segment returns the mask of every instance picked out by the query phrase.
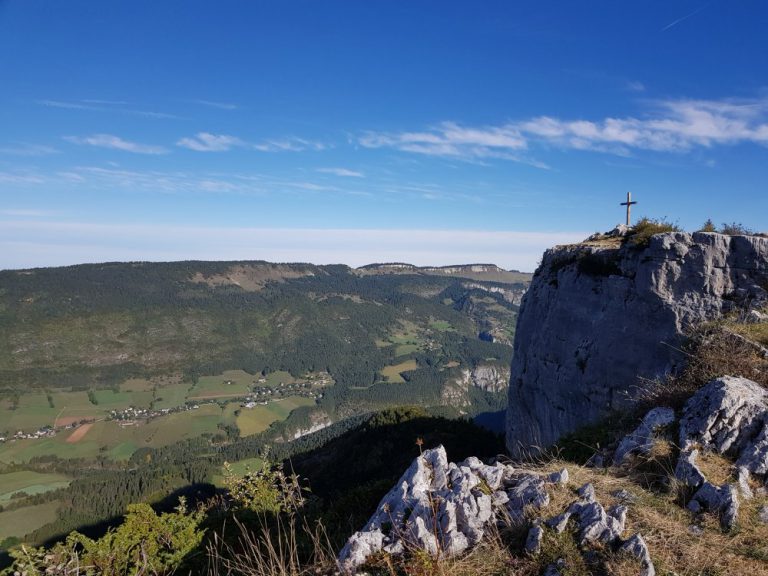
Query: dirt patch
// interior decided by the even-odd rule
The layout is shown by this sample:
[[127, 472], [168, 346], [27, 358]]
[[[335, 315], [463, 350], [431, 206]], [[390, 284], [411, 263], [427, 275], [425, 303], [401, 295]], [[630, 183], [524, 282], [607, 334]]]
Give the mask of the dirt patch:
[[192, 276], [191, 281], [197, 283], [204, 283], [213, 287], [231, 285], [236, 285], [246, 291], [260, 291], [270, 280], [279, 282], [289, 279], [315, 275], [312, 270], [299, 268], [289, 265], [269, 264], [237, 265], [232, 267], [223, 274], [206, 276], [199, 272]]
[[93, 425], [93, 423], [88, 423], [80, 426], [73, 431], [71, 435], [67, 438], [66, 443], [76, 443], [80, 441], [87, 433]]

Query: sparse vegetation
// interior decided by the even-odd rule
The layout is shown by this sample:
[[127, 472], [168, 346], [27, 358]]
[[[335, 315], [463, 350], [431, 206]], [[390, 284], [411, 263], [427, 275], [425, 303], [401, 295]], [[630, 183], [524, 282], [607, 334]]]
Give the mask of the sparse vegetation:
[[635, 247], [642, 247], [647, 246], [652, 236], [659, 233], [678, 232], [683, 230], [676, 224], [671, 222], [664, 218], [652, 219], [654, 218], [643, 217], [635, 223], [625, 238], [626, 243], [630, 246]]
[[736, 222], [732, 222], [730, 223], [723, 223], [720, 228], [719, 232], [722, 234], [731, 235], [754, 235], [756, 231], [754, 231], [740, 223]]
[[643, 388], [644, 407], [663, 405], [679, 408], [699, 388], [712, 379], [724, 375], [741, 376], [752, 380], [768, 388], [768, 360], [755, 342], [763, 343], [768, 330], [768, 323], [744, 323], [737, 314], [719, 321], [689, 329], [688, 340], [680, 351], [686, 358], [686, 366], [680, 374], [669, 376], [662, 380], [650, 382]]

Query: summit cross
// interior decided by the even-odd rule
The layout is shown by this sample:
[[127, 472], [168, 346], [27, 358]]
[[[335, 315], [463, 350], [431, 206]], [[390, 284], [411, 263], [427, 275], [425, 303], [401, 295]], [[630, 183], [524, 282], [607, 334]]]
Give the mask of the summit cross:
[[627, 201], [619, 204], [626, 207], [626, 225], [630, 227], [630, 216], [631, 206], [638, 203], [637, 201], [631, 201], [631, 192], [627, 192]]

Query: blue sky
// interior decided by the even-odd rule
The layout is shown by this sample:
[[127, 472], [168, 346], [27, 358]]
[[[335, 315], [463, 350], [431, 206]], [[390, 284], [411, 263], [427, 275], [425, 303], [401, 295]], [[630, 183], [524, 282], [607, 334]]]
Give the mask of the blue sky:
[[668, 218], [691, 230], [710, 217], [717, 223], [736, 221], [758, 230], [768, 230], [768, 3], [758, 0], [607, 2], [294, 1], [0, 0], [0, 269], [112, 260], [252, 259], [359, 264], [393, 260], [429, 264], [487, 261], [531, 271], [546, 247], [610, 228], [624, 217], [619, 203], [629, 189], [639, 202], [635, 214]]

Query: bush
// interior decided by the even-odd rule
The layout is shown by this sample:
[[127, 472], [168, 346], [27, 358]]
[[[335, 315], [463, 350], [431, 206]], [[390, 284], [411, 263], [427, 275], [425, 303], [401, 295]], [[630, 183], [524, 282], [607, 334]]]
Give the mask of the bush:
[[235, 474], [228, 463], [224, 463], [225, 484], [229, 492], [229, 496], [235, 509], [243, 509], [258, 513], [264, 513], [276, 515], [285, 512], [294, 512], [303, 506], [304, 502], [303, 489], [300, 485], [298, 475], [285, 475], [282, 465], [272, 466], [266, 460], [260, 470], [248, 471], [243, 477]]
[[702, 232], [707, 232], [712, 233], [717, 231], [716, 227], [711, 219], [707, 219], [699, 231]]
[[667, 218], [653, 219], [643, 217], [634, 225], [625, 238], [627, 243], [631, 246], [636, 247], [643, 247], [648, 245], [652, 236], [656, 234], [671, 232], [680, 232], [681, 228], [677, 225], [665, 219]]
[[121, 526], [108, 532], [101, 539], [93, 540], [77, 532], [70, 533], [66, 540], [50, 549], [21, 547], [9, 553], [14, 562], [9, 574], [19, 573], [30, 576], [79, 574], [83, 575], [152, 574], [156, 576], [163, 576], [173, 574], [188, 555], [200, 545], [204, 533], [199, 527], [205, 514], [201, 509], [193, 513], [187, 513], [184, 499], [180, 499], [180, 503], [175, 512], [159, 515], [147, 504], [134, 504], [129, 506], [125, 521]]
[[723, 223], [720, 229], [720, 233], [728, 235], [753, 235], [756, 233], [747, 227], [740, 223], [734, 222], [729, 223]]

